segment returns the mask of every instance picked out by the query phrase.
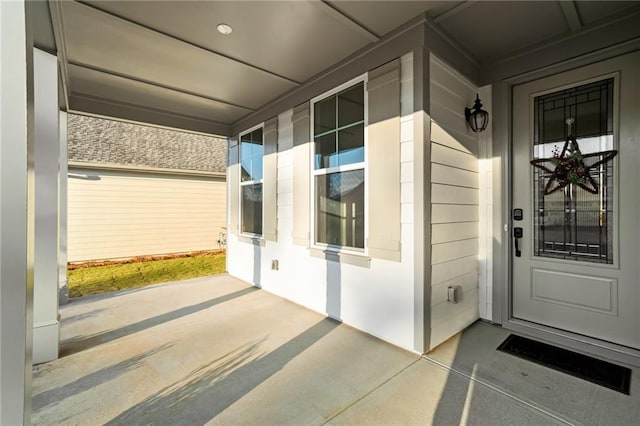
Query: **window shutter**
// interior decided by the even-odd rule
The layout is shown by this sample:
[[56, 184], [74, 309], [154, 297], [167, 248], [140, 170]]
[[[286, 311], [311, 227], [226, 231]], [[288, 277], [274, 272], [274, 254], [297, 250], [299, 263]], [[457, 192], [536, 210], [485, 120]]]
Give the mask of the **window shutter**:
[[263, 141], [264, 146], [263, 169], [263, 238], [270, 241], [277, 241], [277, 153], [278, 131], [278, 118], [275, 117], [265, 122]]
[[309, 247], [310, 232], [309, 228], [310, 224], [310, 149], [311, 145], [310, 140], [310, 104], [307, 102], [294, 108], [292, 120], [293, 128], [293, 228], [292, 236], [294, 244]]
[[401, 236], [400, 199], [400, 61], [397, 59], [369, 72], [368, 77], [368, 164], [368, 230], [367, 245], [370, 257], [396, 261], [400, 261]]
[[239, 153], [239, 136], [229, 138], [228, 153], [228, 163], [227, 172], [228, 202], [229, 226], [227, 233], [237, 235], [238, 233], [239, 211], [240, 184], [239, 179], [240, 174]]

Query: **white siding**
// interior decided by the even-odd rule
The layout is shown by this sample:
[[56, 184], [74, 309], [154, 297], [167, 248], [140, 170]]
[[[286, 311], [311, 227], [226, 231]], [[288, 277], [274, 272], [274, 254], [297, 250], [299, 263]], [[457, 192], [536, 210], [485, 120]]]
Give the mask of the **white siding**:
[[81, 261], [217, 249], [218, 234], [226, 224], [226, 185], [224, 179], [205, 177], [164, 175], [147, 173], [82, 169], [69, 169], [68, 191], [68, 261]]
[[[479, 290], [480, 216], [480, 165], [478, 136], [467, 128], [463, 109], [471, 104], [478, 90], [445, 64], [432, 56], [430, 66], [431, 144], [431, 204], [432, 208], [431, 229], [431, 338], [430, 349], [435, 347], [479, 318]], [[454, 304], [447, 301], [447, 287], [456, 287], [460, 302]]]
[[[285, 111], [278, 118], [278, 242], [264, 241], [255, 244], [244, 238], [231, 235], [228, 242], [228, 269], [231, 274], [316, 311], [330, 314], [350, 325], [404, 348], [421, 352], [422, 348], [416, 348], [414, 312], [414, 205], [412, 197], [406, 196], [401, 198], [401, 257], [400, 262], [372, 258], [368, 266], [357, 265], [350, 262], [336, 262], [313, 256], [308, 248], [294, 244], [292, 235], [294, 211], [293, 196], [293, 163], [294, 159], [293, 140], [292, 111]], [[414, 142], [413, 131], [413, 61], [411, 54], [401, 57], [401, 113], [400, 128], [401, 194], [411, 194], [413, 190], [413, 146]], [[279, 270], [271, 270], [271, 260], [279, 259]]]

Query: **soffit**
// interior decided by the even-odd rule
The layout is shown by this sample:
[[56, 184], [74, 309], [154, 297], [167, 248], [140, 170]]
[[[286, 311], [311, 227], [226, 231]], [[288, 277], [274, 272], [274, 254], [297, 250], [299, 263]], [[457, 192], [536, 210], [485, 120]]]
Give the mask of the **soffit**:
[[400, 25], [408, 21], [421, 13], [426, 12], [431, 18], [435, 18], [465, 3], [464, 1], [352, 1], [337, 1], [331, 0], [328, 3], [341, 12], [352, 18], [360, 24], [377, 35], [381, 36], [391, 31]]
[[[373, 40], [364, 33], [355, 31], [351, 25], [321, 2], [308, 2], [304, 1], [284, 2], [264, 1], [260, 2], [164, 1], [154, 2], [151, 8], [149, 2], [133, 1], [91, 1], [93, 6], [180, 39], [295, 81], [302, 82], [325, 67], [327, 63], [336, 63]], [[225, 36], [217, 32], [216, 26], [219, 22], [232, 25], [233, 35]]]
[[558, 1], [536, 1], [522, 2], [477, 2], [440, 23], [443, 29], [461, 44], [475, 57], [480, 61], [484, 61], [505, 55], [515, 50], [567, 32], [570, 30]]
[[606, 17], [614, 14], [631, 7], [637, 6], [637, 2], [631, 1], [608, 1], [604, 2], [598, 1], [574, 1], [575, 5], [582, 23], [586, 25], [596, 22]]
[[[65, 19], [65, 32], [67, 39], [67, 58], [69, 63], [112, 73], [117, 75], [166, 87], [253, 109], [257, 108], [281, 93], [296, 86], [293, 82], [276, 77], [228, 58], [180, 41], [157, 32], [121, 19], [107, 16], [102, 12], [78, 3], [65, 2], [63, 7]], [[247, 90], [247, 82], [251, 82], [251, 90]]]
[[178, 92], [151, 84], [137, 81], [73, 65], [69, 65], [71, 95], [74, 99], [81, 98], [87, 98], [99, 102], [108, 102], [112, 99], [118, 99], [118, 103], [163, 111], [171, 113], [224, 123], [232, 122], [239, 119], [247, 113], [246, 109], [234, 106], [206, 98]]
[[[190, 128], [189, 119], [182, 124], [175, 117], [183, 117], [210, 123], [191, 130], [216, 129], [222, 134], [231, 126], [344, 59], [377, 40], [414, 17], [426, 12], [431, 25], [459, 46], [466, 56], [481, 64], [487, 64], [525, 52], [529, 48], [571, 37], [577, 32], [622, 13], [626, 7], [637, 8], [640, 2], [542, 1], [499, 2], [495, 1], [311, 1], [237, 1], [132, 1], [48, 2], [50, 14], [42, 7], [36, 11], [35, 44], [49, 50], [62, 42], [61, 73], [68, 85], [69, 108], [82, 111], [87, 105], [112, 104], [106, 111], [118, 111], [118, 105], [122, 105], [121, 118], [144, 121], [147, 112], [149, 123], [162, 124], [165, 116], [173, 117], [166, 125]], [[234, 27], [231, 35], [223, 36], [214, 29], [217, 23], [225, 23]], [[96, 102], [74, 102], [80, 99], [91, 99]], [[135, 116], [127, 117], [128, 111], [134, 111]], [[48, 16], [53, 17], [53, 30]], [[52, 31], [57, 37], [53, 43]], [[100, 114], [100, 110], [87, 111]]]

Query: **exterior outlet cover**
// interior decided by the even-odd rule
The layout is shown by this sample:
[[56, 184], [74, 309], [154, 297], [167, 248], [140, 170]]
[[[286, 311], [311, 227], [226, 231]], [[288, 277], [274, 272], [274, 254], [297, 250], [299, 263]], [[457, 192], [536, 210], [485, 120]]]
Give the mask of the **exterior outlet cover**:
[[272, 262], [271, 269], [276, 271], [279, 270], [279, 261], [277, 259], [273, 259]]
[[447, 301], [450, 303], [457, 304], [458, 302], [456, 287], [448, 287], [448, 296]]

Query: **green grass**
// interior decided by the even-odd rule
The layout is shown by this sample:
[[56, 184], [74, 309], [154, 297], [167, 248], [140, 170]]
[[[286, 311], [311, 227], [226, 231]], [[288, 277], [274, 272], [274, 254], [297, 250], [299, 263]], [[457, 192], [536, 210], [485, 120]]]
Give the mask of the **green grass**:
[[190, 257], [115, 265], [83, 268], [68, 271], [69, 297], [76, 297], [134, 288], [145, 286], [152, 284], [174, 281], [222, 273], [225, 272], [225, 254], [221, 253], [215, 255]]

